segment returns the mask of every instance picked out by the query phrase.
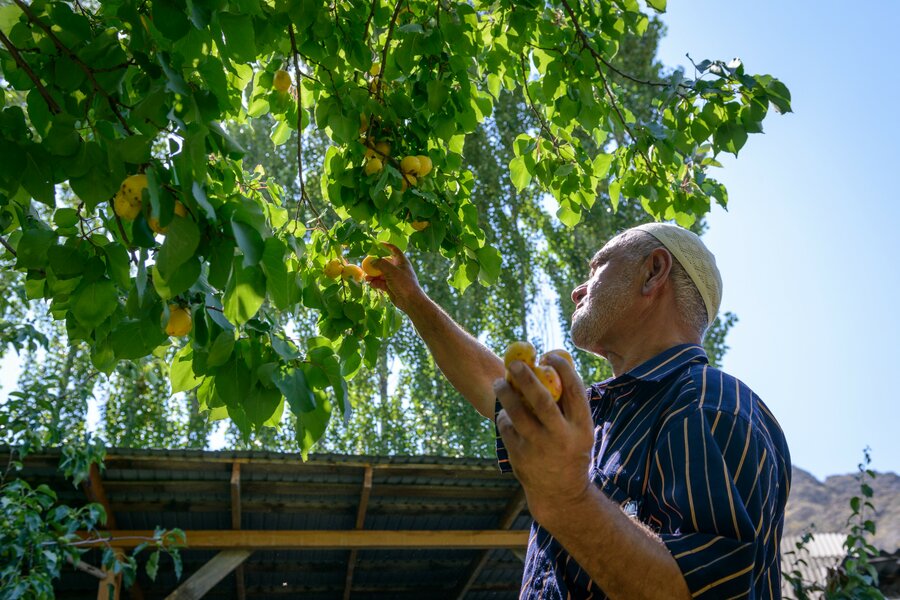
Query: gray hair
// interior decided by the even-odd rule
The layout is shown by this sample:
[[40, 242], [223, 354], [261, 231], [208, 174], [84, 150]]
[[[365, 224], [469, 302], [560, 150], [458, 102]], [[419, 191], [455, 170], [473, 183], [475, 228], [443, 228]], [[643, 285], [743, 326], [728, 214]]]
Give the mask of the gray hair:
[[[700, 293], [695, 284], [677, 258], [673, 255], [673, 262], [669, 277], [672, 283], [676, 301], [683, 323], [699, 335], [702, 340], [708, 327], [708, 318], [706, 306]], [[620, 242], [627, 255], [634, 261], [643, 261], [656, 249], [665, 247], [659, 240], [652, 235], [642, 231], [626, 231], [620, 235]]]

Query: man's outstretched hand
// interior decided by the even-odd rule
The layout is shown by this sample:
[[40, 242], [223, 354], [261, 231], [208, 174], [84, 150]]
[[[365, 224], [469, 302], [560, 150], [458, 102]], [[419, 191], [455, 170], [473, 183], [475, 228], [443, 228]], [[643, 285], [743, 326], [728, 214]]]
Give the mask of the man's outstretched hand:
[[408, 313], [410, 308], [423, 299], [425, 294], [419, 284], [415, 273], [409, 261], [401, 250], [393, 244], [383, 243], [391, 252], [392, 256], [374, 261], [374, 266], [383, 272], [380, 276], [366, 278], [371, 286], [376, 289], [387, 293], [391, 301], [403, 312]]

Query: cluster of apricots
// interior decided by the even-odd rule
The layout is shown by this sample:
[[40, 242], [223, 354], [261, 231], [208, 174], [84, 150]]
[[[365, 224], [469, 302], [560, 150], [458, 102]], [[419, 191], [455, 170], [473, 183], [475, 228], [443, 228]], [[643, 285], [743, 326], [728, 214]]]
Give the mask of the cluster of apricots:
[[382, 275], [382, 271], [375, 266], [373, 262], [380, 257], [374, 256], [366, 256], [360, 265], [349, 263], [345, 258], [335, 258], [328, 261], [323, 269], [323, 274], [330, 279], [336, 279], [339, 277], [344, 280], [353, 280], [360, 284], [365, 280], [365, 276], [376, 277]]
[[510, 384], [515, 385], [508, 369], [511, 363], [518, 360], [526, 364], [549, 392], [554, 401], [558, 401], [562, 393], [562, 382], [557, 371], [547, 363], [547, 357], [552, 354], [556, 354], [569, 362], [574, 367], [574, 361], [570, 353], [562, 349], [552, 350], [542, 355], [538, 362], [535, 349], [531, 343], [524, 341], [510, 343], [504, 355], [504, 362], [506, 369], [506, 379]]
[[[135, 174], [127, 177], [122, 183], [114, 198], [113, 205], [115, 214], [121, 218], [130, 221], [136, 219], [143, 209], [143, 192], [148, 186], [147, 174]], [[155, 233], [164, 235], [168, 232], [166, 227], [162, 227], [156, 217], [148, 216], [147, 221], [149, 226]], [[183, 203], [176, 201], [174, 208], [175, 217], [185, 217], [189, 214]]]

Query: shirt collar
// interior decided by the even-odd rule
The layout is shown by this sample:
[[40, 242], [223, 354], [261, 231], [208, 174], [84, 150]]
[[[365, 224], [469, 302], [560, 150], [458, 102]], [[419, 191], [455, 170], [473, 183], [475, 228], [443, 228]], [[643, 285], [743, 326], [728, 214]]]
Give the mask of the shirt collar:
[[695, 344], [682, 344], [670, 348], [619, 376], [605, 380], [597, 385], [600, 390], [618, 387], [635, 381], [650, 382], [658, 382], [667, 376], [690, 363], [697, 362], [708, 365], [708, 358], [703, 347]]

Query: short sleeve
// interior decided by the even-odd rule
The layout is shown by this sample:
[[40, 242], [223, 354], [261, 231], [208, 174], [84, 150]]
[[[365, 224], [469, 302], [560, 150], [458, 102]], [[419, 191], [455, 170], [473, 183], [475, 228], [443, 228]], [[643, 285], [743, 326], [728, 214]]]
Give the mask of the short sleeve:
[[495, 399], [494, 425], [496, 440], [496, 450], [499, 470], [503, 473], [512, 473], [512, 468], [509, 461], [508, 454], [496, 424], [496, 420], [497, 416], [502, 409], [502, 406], [499, 399]]
[[672, 417], [662, 428], [651, 455], [645, 500], [644, 520], [657, 528], [662, 540], [680, 567], [693, 597], [707, 599], [743, 596], [754, 599], [757, 576], [769, 567], [767, 557], [772, 552], [766, 543], [776, 515], [762, 497], [767, 494], [759, 474], [774, 463], [767, 458], [764, 440], [747, 421], [734, 415], [691, 407], [684, 410], [689, 414]]

